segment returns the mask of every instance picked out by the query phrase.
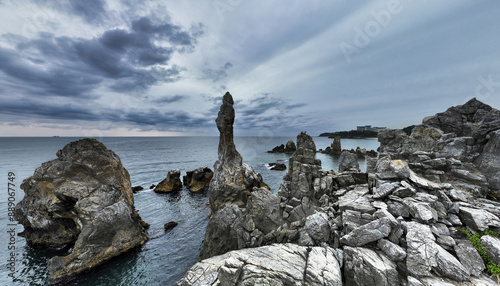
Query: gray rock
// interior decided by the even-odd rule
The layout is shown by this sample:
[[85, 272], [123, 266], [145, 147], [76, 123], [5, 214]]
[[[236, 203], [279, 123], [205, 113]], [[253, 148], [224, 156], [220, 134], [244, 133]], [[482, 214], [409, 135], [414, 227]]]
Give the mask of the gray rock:
[[478, 168], [486, 177], [490, 187], [495, 190], [500, 190], [500, 176], [497, 174], [500, 174], [500, 130], [498, 130], [490, 133], [490, 137], [483, 149], [483, 151], [479, 157], [474, 162]]
[[242, 208], [246, 205], [247, 197], [252, 191], [254, 187], [258, 188], [263, 187], [269, 189], [269, 187], [264, 183], [260, 174], [254, 172], [252, 167], [242, 162], [242, 157], [236, 149], [233, 136], [233, 126], [235, 114], [233, 106], [234, 103], [231, 94], [228, 92], [224, 95], [222, 104], [216, 120], [217, 127], [220, 133], [219, 139], [218, 158], [214, 165], [214, 174], [210, 182], [209, 189], [209, 200], [212, 214], [230, 204], [235, 204]]
[[481, 242], [483, 245], [491, 261], [497, 264], [500, 264], [500, 239], [489, 235], [485, 235], [481, 237]]
[[57, 159], [44, 163], [34, 171], [34, 175], [24, 180], [21, 186], [25, 195], [16, 207], [15, 217], [24, 227], [24, 236], [28, 244], [43, 247], [58, 247], [74, 243], [73, 251], [65, 256], [55, 256], [47, 261], [51, 282], [56, 283], [71, 279], [79, 273], [90, 270], [103, 262], [126, 252], [145, 243], [147, 239], [144, 228], [145, 224], [135, 210], [129, 174], [122, 165], [119, 157], [96, 139], [83, 139], [69, 144], [57, 152]]
[[307, 217], [305, 223], [304, 229], [309, 235], [312, 238], [318, 243], [323, 242], [328, 242], [330, 237], [330, 228], [328, 220], [328, 215], [322, 212], [317, 212]]
[[485, 268], [484, 261], [470, 241], [466, 239], [462, 240], [457, 240], [456, 242], [455, 251], [459, 259], [463, 266], [467, 269], [468, 273], [472, 275], [477, 276], [481, 275], [481, 274]]
[[191, 171], [187, 171], [185, 176], [183, 176], [183, 183], [186, 188], [193, 192], [198, 192], [207, 190], [209, 186], [211, 180], [213, 176], [213, 172], [210, 168], [206, 167], [201, 167]]
[[406, 258], [406, 250], [398, 245], [388, 240], [384, 239], [380, 239], [377, 244], [377, 245], [387, 256], [387, 257], [393, 261], [397, 262], [402, 261]]
[[406, 218], [410, 217], [410, 213], [409, 208], [406, 204], [404, 204], [402, 200], [400, 201], [396, 200], [395, 201], [393, 197], [392, 199], [388, 200], [387, 203], [388, 208], [386, 209], [395, 217], [401, 217], [399, 216]]
[[461, 263], [452, 255], [444, 249], [438, 245], [438, 251], [436, 255], [436, 260], [437, 264], [434, 270], [439, 274], [443, 276], [459, 282], [468, 281], [469, 279], [469, 273]]
[[408, 286], [426, 286], [416, 278], [411, 276], [408, 276], [407, 281], [408, 279]]
[[373, 214], [376, 210], [372, 205], [370, 199], [366, 196], [369, 192], [368, 188], [364, 186], [356, 186], [355, 188], [339, 198], [339, 207], [341, 211], [347, 210], [348, 209], [358, 211], [365, 213]]
[[340, 266], [337, 257], [341, 256], [338, 251], [331, 248], [312, 247], [309, 252], [307, 248], [291, 244], [276, 244], [256, 248], [233, 251], [198, 262], [189, 270], [183, 278], [173, 285], [180, 286], [188, 286], [195, 285], [199, 286], [212, 285], [317, 285], [342, 285], [342, 280]]
[[408, 165], [405, 161], [399, 160], [391, 160], [387, 157], [379, 159], [377, 163], [377, 174], [376, 172], [377, 177], [383, 180], [400, 179], [404, 179], [409, 178], [410, 174], [410, 170]]
[[344, 232], [347, 234], [351, 231], [374, 220], [373, 216], [369, 214], [365, 213], [362, 213], [358, 211], [350, 210], [346, 210], [342, 212], [342, 221]]
[[256, 190], [252, 192], [248, 200], [247, 205], [247, 213], [255, 224], [255, 228], [259, 229], [261, 231], [266, 234], [276, 229], [283, 224], [282, 213], [280, 207], [280, 198], [265, 188], [261, 188]]
[[376, 199], [382, 199], [390, 195], [391, 194], [400, 186], [399, 183], [394, 183], [377, 180], [377, 186], [373, 188], [373, 198]]
[[378, 219], [357, 228], [353, 230], [348, 234], [343, 236], [340, 240], [340, 242], [346, 245], [353, 246], [362, 246], [368, 243], [373, 242], [386, 237], [390, 235], [391, 229], [391, 223], [390, 219], [385, 217]]
[[420, 222], [430, 224], [438, 220], [438, 215], [435, 209], [431, 207], [430, 203], [422, 202], [416, 200], [412, 198], [405, 198], [403, 201], [408, 208], [411, 215], [413, 217]]
[[348, 151], [343, 151], [340, 156], [339, 159], [339, 172], [349, 171], [360, 172], [359, 164], [357, 155], [354, 154]]
[[429, 276], [432, 268], [437, 266], [436, 256], [439, 250], [429, 226], [414, 222], [403, 223], [403, 228], [406, 228], [407, 255], [406, 262], [409, 274], [417, 277], [424, 276]]
[[346, 246], [344, 249], [344, 269], [345, 285], [349, 286], [354, 285], [362, 286], [387, 285], [400, 285], [400, 279], [396, 268], [396, 264], [384, 255], [383, 253], [377, 252], [367, 248]]
[[290, 141], [287, 141], [284, 151], [285, 153], [290, 154], [294, 153], [296, 150], [296, 146], [293, 140], [288, 140]]
[[469, 207], [461, 206], [460, 209], [459, 216], [463, 223], [470, 227], [476, 231], [483, 231], [490, 227], [500, 227], [500, 220], [498, 217], [483, 209], [476, 209]]

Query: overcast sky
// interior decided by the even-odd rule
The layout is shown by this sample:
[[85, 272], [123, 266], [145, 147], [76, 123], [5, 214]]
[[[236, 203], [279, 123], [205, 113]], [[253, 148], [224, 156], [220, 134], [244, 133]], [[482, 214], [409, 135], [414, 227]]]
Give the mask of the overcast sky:
[[86, 0], [0, 0], [0, 136], [135, 136], [218, 135], [214, 122], [224, 93], [228, 90], [234, 97], [236, 114], [235, 131], [237, 135], [294, 135], [302, 131], [317, 135], [322, 132], [354, 129], [358, 124], [398, 128], [421, 123], [422, 118], [463, 103], [474, 96], [496, 108], [500, 108], [500, 1], [424, 1], [408, 0], [360, 1], [220, 0], [198, 1]]

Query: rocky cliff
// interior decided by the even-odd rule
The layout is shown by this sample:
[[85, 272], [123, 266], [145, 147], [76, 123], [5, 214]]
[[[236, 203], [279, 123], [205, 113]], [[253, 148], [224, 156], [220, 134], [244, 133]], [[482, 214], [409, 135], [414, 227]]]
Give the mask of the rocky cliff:
[[83, 139], [69, 144], [57, 152], [57, 159], [44, 163], [36, 169], [32, 176], [24, 180], [21, 186], [25, 193], [24, 199], [17, 204], [15, 217], [24, 227], [23, 235], [28, 243], [36, 247], [59, 247], [74, 244], [72, 252], [64, 257], [55, 256], [47, 261], [51, 282], [64, 281], [83, 271], [87, 271], [109, 259], [141, 245], [147, 240], [142, 220], [134, 209], [134, 203], [129, 174], [116, 154], [95, 139]]
[[[301, 133], [297, 138], [297, 150], [289, 162], [289, 168], [277, 196], [264, 190], [254, 191], [243, 209], [231, 204], [216, 214], [223, 223], [207, 228], [211, 238], [223, 237], [231, 233], [233, 246], [222, 249], [218, 254], [228, 253], [198, 262], [177, 285], [242, 285], [246, 283], [273, 283], [279, 285], [338, 285], [340, 280], [345, 285], [498, 285], [487, 268], [496, 263], [500, 247], [500, 239], [494, 237], [500, 233], [500, 202], [483, 196], [496, 188], [495, 180], [498, 176], [498, 134], [500, 127], [496, 110], [472, 99], [464, 105], [451, 108], [447, 111], [425, 119], [422, 125], [415, 128], [411, 136], [395, 131], [383, 131], [379, 136], [381, 156], [368, 162], [367, 173], [359, 172], [352, 158], [345, 157], [338, 172], [321, 170], [320, 162], [314, 158], [314, 142], [307, 134]], [[485, 250], [482, 257], [468, 239], [466, 233], [477, 233]], [[321, 264], [311, 260], [312, 252], [319, 259]], [[309, 262], [316, 266], [310, 269]], [[480, 231], [489, 230], [488, 235]]]

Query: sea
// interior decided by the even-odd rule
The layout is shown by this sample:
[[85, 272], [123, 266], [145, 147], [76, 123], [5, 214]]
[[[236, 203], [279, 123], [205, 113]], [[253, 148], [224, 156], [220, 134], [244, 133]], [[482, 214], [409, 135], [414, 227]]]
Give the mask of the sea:
[[[171, 285], [183, 277], [187, 270], [196, 263], [203, 241], [209, 213], [208, 198], [207, 193], [192, 193], [184, 189], [175, 194], [158, 194], [149, 188], [152, 184], [157, 184], [166, 177], [167, 172], [172, 169], [179, 169], [182, 177], [188, 171], [205, 166], [212, 168], [217, 158], [218, 137], [103, 137], [96, 138], [117, 154], [130, 174], [132, 186], [141, 186], [145, 189], [134, 194], [136, 208], [144, 221], [151, 225], [148, 231], [149, 240], [140, 248], [112, 260], [72, 281], [69, 285]], [[46, 267], [46, 260], [56, 255], [65, 255], [60, 252], [52, 252], [33, 248], [26, 244], [24, 238], [10, 235], [22, 232], [23, 226], [9, 220], [8, 201], [17, 202], [23, 199], [24, 194], [20, 187], [23, 180], [33, 174], [35, 169], [43, 163], [56, 158], [56, 152], [67, 144], [82, 138], [62, 137], [37, 137], [31, 138], [9, 137], [0, 137], [0, 230], [0, 285], [49, 285]], [[270, 169], [268, 164], [276, 162], [288, 164], [289, 154], [267, 153], [267, 151], [294, 138], [295, 137], [235, 137], [236, 148], [241, 153], [244, 162], [252, 166], [256, 172], [260, 173], [273, 192], [277, 193], [280, 184], [287, 171], [275, 171]], [[371, 150], [378, 149], [379, 143], [376, 139], [342, 139], [342, 149], [355, 149], [359, 146]], [[338, 157], [318, 153], [317, 158], [321, 160], [323, 170], [338, 170]], [[325, 137], [313, 137], [318, 149], [324, 149], [334, 141]], [[170, 231], [164, 232], [164, 224], [171, 221], [177, 221], [179, 225]], [[366, 169], [365, 159], [360, 159], [360, 166], [362, 170]], [[15, 261], [11, 258], [12, 253]]]

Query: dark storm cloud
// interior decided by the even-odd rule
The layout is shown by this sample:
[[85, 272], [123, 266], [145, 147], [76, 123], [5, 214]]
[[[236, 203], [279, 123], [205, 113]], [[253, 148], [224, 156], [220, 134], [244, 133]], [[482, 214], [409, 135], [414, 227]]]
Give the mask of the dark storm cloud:
[[251, 100], [250, 100], [248, 104], [242, 103], [240, 107], [241, 108], [241, 112], [243, 116], [253, 116], [260, 115], [272, 109], [283, 113], [300, 107], [307, 106], [303, 103], [295, 104], [291, 104], [280, 98], [273, 97], [268, 94], [264, 94]]
[[37, 38], [29, 39], [18, 36], [7, 35], [15, 45], [15, 49], [0, 48], [0, 70], [10, 78], [6, 81], [15, 81], [17, 85], [29, 92], [36, 90], [36, 95], [77, 96], [88, 94], [98, 87], [105, 86], [115, 91], [122, 92], [138, 90], [144, 90], [153, 85], [164, 82], [172, 82], [180, 79], [180, 73], [185, 68], [177, 66], [166, 66], [175, 51], [184, 52], [195, 47], [196, 39], [180, 27], [169, 23], [163, 23], [155, 24], [146, 16], [132, 22], [130, 30], [116, 29], [106, 31], [100, 37], [89, 39], [66, 37], [57, 37], [49, 33], [40, 33]]
[[189, 97], [185, 95], [174, 95], [172, 96], [166, 96], [153, 100], [156, 103], [172, 103], [184, 100]]
[[105, 1], [101, 0], [72, 0], [68, 2], [68, 5], [70, 12], [81, 17], [86, 21], [90, 23], [100, 22], [105, 15], [106, 12]]

